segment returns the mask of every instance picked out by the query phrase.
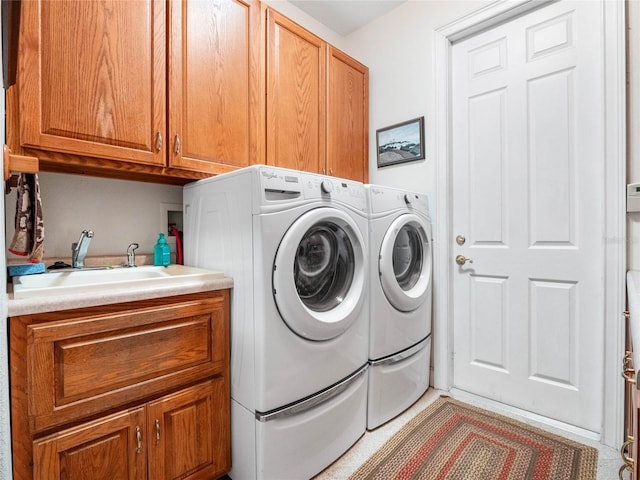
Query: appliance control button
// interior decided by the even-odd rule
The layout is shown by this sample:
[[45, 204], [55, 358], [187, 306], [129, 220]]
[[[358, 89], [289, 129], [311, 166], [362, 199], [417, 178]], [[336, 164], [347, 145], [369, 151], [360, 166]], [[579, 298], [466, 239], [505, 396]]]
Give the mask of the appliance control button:
[[333, 190], [333, 185], [331, 181], [329, 180], [323, 180], [321, 183], [321, 190], [325, 193], [331, 193]]

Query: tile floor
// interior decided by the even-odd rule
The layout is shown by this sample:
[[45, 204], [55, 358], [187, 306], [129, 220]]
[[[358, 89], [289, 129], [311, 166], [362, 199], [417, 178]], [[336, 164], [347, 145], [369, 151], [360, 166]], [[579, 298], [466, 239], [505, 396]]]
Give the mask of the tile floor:
[[[333, 464], [316, 476], [313, 480], [345, 480], [371, 455], [378, 449], [409, 420], [437, 398], [444, 393], [430, 388], [413, 406], [395, 419], [380, 427], [372, 432], [366, 432], [355, 445]], [[599, 449], [597, 480], [613, 480], [618, 479], [618, 470], [622, 464], [619, 452], [613, 448], [602, 446], [599, 442], [576, 433], [569, 433], [556, 427], [550, 426], [528, 418], [523, 417], [516, 412], [496, 403], [461, 392], [448, 392], [448, 395], [471, 404], [499, 413], [582, 443]]]

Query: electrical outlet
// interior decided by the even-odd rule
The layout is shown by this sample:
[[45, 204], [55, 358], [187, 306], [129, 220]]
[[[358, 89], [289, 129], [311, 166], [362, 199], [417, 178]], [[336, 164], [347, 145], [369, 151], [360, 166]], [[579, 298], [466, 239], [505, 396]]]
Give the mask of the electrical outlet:
[[183, 208], [182, 204], [177, 204], [161, 203], [160, 208], [160, 227], [159, 232], [163, 232], [168, 243], [172, 245], [176, 245], [176, 240], [175, 236], [169, 227], [172, 225], [176, 227], [178, 231], [183, 231]]

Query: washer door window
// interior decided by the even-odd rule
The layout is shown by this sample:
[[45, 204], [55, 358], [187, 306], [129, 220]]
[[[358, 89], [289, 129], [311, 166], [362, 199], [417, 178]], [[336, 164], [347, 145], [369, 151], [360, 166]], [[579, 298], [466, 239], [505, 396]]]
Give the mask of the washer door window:
[[309, 211], [298, 219], [285, 234], [276, 253], [273, 272], [274, 299], [284, 321], [296, 334], [311, 340], [327, 340], [342, 334], [356, 320], [364, 300], [365, 274], [365, 255], [363, 238], [354, 220], [340, 210], [324, 207]]
[[391, 224], [382, 242], [379, 259], [379, 269], [381, 285], [386, 297], [393, 307], [400, 311], [408, 312], [416, 309], [425, 301], [431, 286], [431, 268], [430, 228], [428, 224], [415, 214], [407, 214], [399, 217]]

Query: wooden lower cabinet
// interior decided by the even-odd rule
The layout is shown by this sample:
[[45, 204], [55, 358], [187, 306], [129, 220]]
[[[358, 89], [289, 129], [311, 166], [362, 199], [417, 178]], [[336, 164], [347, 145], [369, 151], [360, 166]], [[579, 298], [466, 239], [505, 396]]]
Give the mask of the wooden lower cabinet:
[[211, 479], [219, 477], [228, 471], [228, 451], [225, 440], [229, 435], [228, 415], [224, 418], [219, 414], [228, 410], [224, 377], [218, 377], [146, 404], [68, 429], [34, 441], [34, 478], [41, 479], [105, 480], [124, 479], [132, 480], [155, 479]]
[[139, 407], [71, 428], [33, 442], [34, 467], [33, 474], [34, 479], [50, 480], [57, 479], [92, 480], [106, 480], [121, 479], [134, 480], [147, 478], [147, 446], [138, 446], [138, 435], [141, 443], [146, 419], [144, 407]]
[[10, 318], [10, 325], [13, 468], [15, 480], [133, 480], [216, 479], [231, 469], [230, 435], [229, 346], [229, 290], [211, 292]]
[[230, 463], [228, 441], [230, 434], [229, 390], [224, 377], [218, 377], [207, 382], [159, 399], [148, 404], [147, 409], [147, 426], [148, 470], [150, 479], [213, 479], [227, 473]]

